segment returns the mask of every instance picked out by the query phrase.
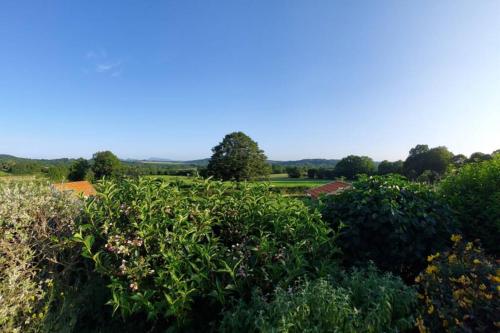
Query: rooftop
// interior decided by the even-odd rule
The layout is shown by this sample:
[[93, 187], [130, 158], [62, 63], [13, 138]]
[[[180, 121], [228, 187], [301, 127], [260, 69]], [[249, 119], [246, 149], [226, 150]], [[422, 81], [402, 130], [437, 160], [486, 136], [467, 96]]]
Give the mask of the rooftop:
[[307, 194], [314, 198], [318, 198], [320, 195], [324, 194], [328, 195], [329, 194], [334, 194], [338, 192], [339, 191], [349, 188], [351, 188], [351, 184], [350, 184], [346, 182], [339, 181], [335, 181], [321, 186], [310, 189], [306, 191]]

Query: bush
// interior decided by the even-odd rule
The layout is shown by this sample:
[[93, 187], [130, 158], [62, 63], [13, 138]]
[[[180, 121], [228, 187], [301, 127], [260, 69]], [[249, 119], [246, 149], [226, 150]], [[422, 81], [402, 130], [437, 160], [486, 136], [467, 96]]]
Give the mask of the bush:
[[456, 211], [458, 220], [460, 227], [466, 238], [470, 240], [479, 239], [487, 252], [497, 256], [500, 254], [500, 155], [498, 155], [488, 161], [478, 163], [468, 164], [459, 169], [456, 174], [452, 174], [443, 180], [440, 185], [441, 192], [449, 203], [452, 208]]
[[353, 184], [353, 189], [345, 191], [337, 195], [329, 196], [324, 198], [322, 211], [324, 219], [334, 228], [341, 228], [338, 238], [338, 242], [344, 253], [344, 260], [347, 265], [360, 264], [372, 259], [379, 268], [400, 275], [407, 280], [412, 280], [425, 266], [427, 256], [432, 253], [443, 248], [447, 245], [452, 229], [452, 214], [447, 205], [441, 202], [437, 194], [426, 185], [411, 183], [399, 176], [378, 176], [368, 177], [364, 176]]
[[272, 299], [268, 301], [261, 293], [256, 292], [249, 305], [242, 301], [235, 309], [225, 314], [220, 327], [221, 332], [347, 332], [399, 332], [411, 329], [414, 325], [417, 300], [415, 291], [406, 285], [399, 279], [388, 274], [382, 275], [371, 269], [366, 271], [355, 270], [349, 274], [344, 274], [341, 280], [333, 283], [324, 279], [319, 279], [312, 282], [305, 282], [293, 288], [276, 290]]
[[126, 317], [136, 313], [146, 313], [149, 319], [164, 318], [181, 325], [190, 318], [194, 323], [199, 316], [212, 320], [223, 306], [230, 306], [233, 299], [250, 296], [252, 287], [258, 287], [266, 293], [280, 286], [286, 286], [304, 274], [319, 273], [333, 264], [329, 259], [335, 251], [328, 234], [329, 230], [322, 221], [318, 213], [311, 213], [302, 202], [271, 193], [268, 187], [259, 185], [195, 181], [191, 184], [170, 183], [160, 180], [142, 179], [117, 182], [106, 181], [99, 184], [99, 195], [86, 201], [85, 215], [76, 238], [84, 245], [84, 256], [92, 258], [98, 271], [109, 278], [112, 297], [109, 302]]
[[78, 200], [66, 194], [52, 191], [47, 184], [16, 183], [12, 182], [7, 184], [0, 184], [0, 332], [39, 332], [49, 308], [49, 297], [55, 281], [66, 274], [66, 268], [71, 266], [78, 256], [78, 252], [69, 245], [63, 241], [66, 237], [70, 237], [74, 231], [73, 219], [80, 209], [80, 204]]
[[500, 312], [500, 265], [492, 259], [485, 256], [482, 250], [470, 242], [464, 243], [459, 235], [453, 235], [454, 244], [451, 250], [442, 254], [437, 253], [428, 257], [428, 266], [416, 279], [420, 288], [419, 297], [425, 305], [425, 310], [419, 320], [419, 327], [421, 332], [447, 331], [452, 332], [497, 332], [500, 328], [500, 322], [498, 316]]

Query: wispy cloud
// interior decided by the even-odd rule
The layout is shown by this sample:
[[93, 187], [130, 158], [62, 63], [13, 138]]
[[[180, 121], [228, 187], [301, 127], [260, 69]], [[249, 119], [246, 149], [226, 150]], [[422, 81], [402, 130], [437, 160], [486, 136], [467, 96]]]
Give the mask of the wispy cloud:
[[119, 61], [112, 63], [102, 63], [96, 64], [95, 70], [99, 73], [103, 73], [114, 70], [118, 69], [121, 65], [121, 62]]
[[85, 55], [87, 59], [100, 59], [105, 58], [107, 57], [107, 53], [106, 50], [101, 49], [99, 50], [88, 50]]
[[106, 74], [112, 77], [116, 77], [120, 76], [123, 70], [122, 67], [122, 61], [110, 58], [106, 50], [101, 49], [99, 50], [89, 50], [85, 53], [85, 57], [92, 68], [92, 69], [87, 72], [93, 72], [101, 74]]

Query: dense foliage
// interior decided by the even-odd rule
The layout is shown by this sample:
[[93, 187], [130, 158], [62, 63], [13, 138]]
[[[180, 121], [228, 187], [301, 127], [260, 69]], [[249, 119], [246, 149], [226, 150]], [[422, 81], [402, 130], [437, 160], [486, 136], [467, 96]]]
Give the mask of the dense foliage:
[[225, 314], [221, 327], [221, 332], [336, 332], [356, 333], [361, 332], [399, 332], [411, 329], [414, 325], [414, 316], [417, 300], [415, 291], [406, 285], [399, 279], [387, 274], [381, 275], [373, 270], [363, 271], [356, 270], [349, 274], [344, 274], [338, 281], [331, 281], [324, 279], [319, 279], [312, 282], [304, 282], [288, 289], [277, 289], [270, 299], [260, 293], [255, 293], [249, 305], [242, 301], [234, 310]]
[[500, 265], [492, 259], [485, 256], [481, 249], [471, 242], [463, 242], [460, 235], [452, 235], [454, 244], [451, 250], [443, 253], [437, 253], [428, 257], [428, 266], [416, 279], [420, 288], [419, 297], [425, 306], [422, 316], [419, 320], [419, 327], [421, 332], [434, 332], [438, 331], [455, 332], [498, 332], [500, 325], [499, 317], [500, 309]]
[[451, 206], [456, 212], [459, 224], [464, 236], [470, 240], [479, 239], [486, 250], [491, 253], [498, 256], [500, 253], [500, 154], [492, 159], [484, 162], [468, 164], [464, 166], [454, 174], [450, 175], [440, 183], [440, 187], [441, 191]]
[[336, 165], [334, 170], [336, 177], [344, 177], [348, 179], [353, 179], [359, 174], [365, 174], [370, 175], [375, 173], [376, 169], [375, 164], [372, 159], [366, 156], [361, 156], [349, 155], [339, 161]]
[[437, 147], [429, 149], [428, 145], [418, 145], [410, 150], [409, 155], [404, 162], [403, 167], [404, 174], [411, 179], [415, 179], [420, 176], [423, 172], [428, 171], [436, 173], [438, 175], [443, 175], [452, 161], [453, 155], [446, 147]]
[[121, 166], [120, 160], [112, 152], [108, 151], [101, 151], [103, 152], [98, 152], [93, 155], [92, 164], [92, 170], [96, 179], [100, 179], [104, 177], [114, 177], [120, 174]]
[[[289, 178], [299, 178], [303, 176], [305, 172], [305, 171], [303, 168], [296, 166], [292, 167], [287, 167], [286, 169], [286, 173], [287, 173]], [[315, 177], [310, 177], [313, 178]]]
[[14, 183], [0, 184], [0, 332], [39, 332], [48, 310], [48, 299], [54, 284], [54, 280], [66, 274], [66, 268], [72, 265], [79, 252], [62, 240], [71, 236], [74, 231], [73, 219], [80, 209], [80, 202], [64, 193], [54, 192], [45, 184]]
[[258, 146], [258, 144], [245, 134], [241, 132], [234, 132], [225, 136], [221, 143], [220, 143], [212, 149], [213, 154], [207, 166], [207, 173], [217, 179], [226, 180], [237, 180], [235, 181], [247, 180], [268, 175], [270, 172], [270, 166], [266, 163], [267, 158], [262, 150]]
[[350, 265], [373, 260], [378, 267], [400, 275], [407, 279], [414, 277], [425, 266], [425, 258], [430, 254], [445, 247], [449, 239], [452, 229], [452, 215], [450, 209], [441, 202], [437, 194], [427, 186], [409, 182], [399, 176], [366, 176], [353, 183], [353, 189], [336, 195], [325, 197], [322, 212], [325, 219], [334, 228], [341, 228], [338, 241], [344, 253], [344, 261]]
[[69, 169], [68, 179], [71, 181], [93, 180], [93, 172], [91, 169], [91, 165], [88, 160], [81, 158], [79, 158], [73, 162]]
[[311, 213], [303, 203], [274, 194], [265, 186], [218, 182], [170, 183], [157, 180], [140, 179], [101, 183], [99, 196], [87, 201], [80, 232], [77, 236], [84, 246], [84, 254], [94, 260], [96, 269], [111, 280], [110, 286], [113, 296], [110, 303], [125, 316], [137, 313], [147, 313], [149, 319], [164, 318], [175, 320], [180, 325], [201, 315], [213, 317], [222, 307], [230, 305], [234, 299], [249, 297], [252, 288], [258, 287], [266, 293], [280, 286], [285, 287], [296, 279], [308, 273], [315, 274], [335, 266], [332, 256], [336, 251], [326, 226], [318, 213]]
[[400, 160], [392, 162], [385, 160], [378, 165], [378, 174], [380, 175], [393, 174], [403, 174], [403, 161]]

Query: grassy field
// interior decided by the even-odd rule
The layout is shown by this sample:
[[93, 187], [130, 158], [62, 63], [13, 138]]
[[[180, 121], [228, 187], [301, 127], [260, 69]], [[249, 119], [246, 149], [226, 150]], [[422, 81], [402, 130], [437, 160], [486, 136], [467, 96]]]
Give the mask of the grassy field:
[[20, 181], [30, 181], [48, 179], [42, 175], [13, 175], [6, 173], [2, 172], [1, 174], [0, 172], [0, 182]]
[[[331, 180], [314, 180], [306, 178], [295, 179], [293, 178], [288, 178], [287, 174], [274, 174], [270, 175], [268, 179], [263, 179], [257, 180], [254, 182], [265, 183], [270, 183], [274, 187], [288, 187], [286, 188], [295, 187], [305, 187], [310, 188], [322, 185], [331, 182]], [[146, 177], [166, 179], [172, 181], [178, 180], [189, 181], [194, 178], [184, 176], [162, 175], [156, 175], [152, 176], [146, 176]]]
[[288, 178], [287, 174], [275, 174], [270, 175], [269, 180], [263, 179], [259, 182], [270, 182], [271, 186], [280, 187], [308, 187], [310, 188], [322, 185], [331, 182], [331, 180], [322, 180], [303, 178], [295, 179], [297, 178]]

